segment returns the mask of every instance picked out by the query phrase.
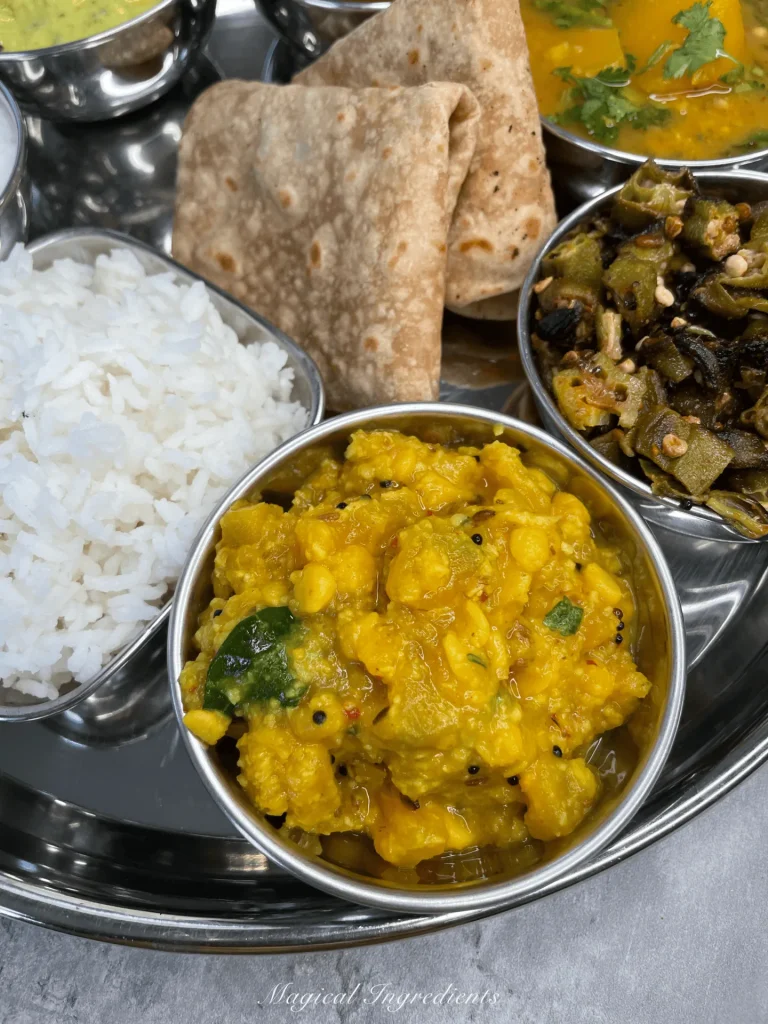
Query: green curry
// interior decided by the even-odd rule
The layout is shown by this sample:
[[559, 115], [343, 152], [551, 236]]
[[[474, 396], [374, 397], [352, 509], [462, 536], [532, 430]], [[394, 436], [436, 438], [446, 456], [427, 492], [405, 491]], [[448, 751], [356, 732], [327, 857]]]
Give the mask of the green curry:
[[86, 38], [120, 25], [156, 6], [160, 0], [0, 0], [0, 44], [5, 52], [41, 49]]

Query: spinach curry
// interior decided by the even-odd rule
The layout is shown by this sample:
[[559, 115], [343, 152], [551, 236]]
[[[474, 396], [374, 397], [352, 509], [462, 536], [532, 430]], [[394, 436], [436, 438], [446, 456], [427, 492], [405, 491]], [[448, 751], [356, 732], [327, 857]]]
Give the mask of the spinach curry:
[[768, 0], [697, 0], [692, 4], [683, 0], [521, 0], [539, 107], [544, 116], [574, 133], [619, 150], [666, 159], [703, 160], [733, 156], [768, 147]]
[[147, 11], [158, 4], [159, 0], [0, 0], [0, 45], [3, 51], [12, 52], [41, 49], [82, 39], [118, 26]]

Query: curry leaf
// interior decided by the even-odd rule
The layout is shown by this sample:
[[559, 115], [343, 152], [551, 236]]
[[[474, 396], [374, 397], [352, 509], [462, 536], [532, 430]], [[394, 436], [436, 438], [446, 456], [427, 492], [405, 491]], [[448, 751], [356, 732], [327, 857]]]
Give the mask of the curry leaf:
[[672, 19], [674, 23], [688, 30], [688, 35], [682, 45], [668, 57], [664, 67], [663, 75], [665, 79], [678, 79], [686, 75], [691, 75], [700, 68], [722, 56], [734, 60], [723, 50], [726, 33], [723, 23], [717, 18], [710, 16], [711, 0], [702, 3], [697, 1], [691, 8], [680, 12]]
[[543, 621], [546, 627], [559, 633], [563, 636], [571, 636], [577, 632], [581, 624], [584, 612], [581, 607], [571, 602], [568, 597], [563, 597], [545, 617]]
[[205, 709], [216, 710], [232, 715], [236, 708], [256, 703], [293, 707], [298, 703], [306, 688], [297, 682], [289, 665], [286, 643], [299, 623], [287, 607], [264, 609], [238, 622], [221, 644], [209, 667], [206, 679], [203, 705]]

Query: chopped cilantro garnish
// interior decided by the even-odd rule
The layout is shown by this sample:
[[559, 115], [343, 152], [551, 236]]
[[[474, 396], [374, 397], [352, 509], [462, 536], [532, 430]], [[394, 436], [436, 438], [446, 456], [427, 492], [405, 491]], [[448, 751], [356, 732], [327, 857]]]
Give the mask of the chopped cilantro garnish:
[[485, 669], [487, 666], [483, 659], [478, 656], [471, 653], [467, 655], [467, 660], [471, 662], [480, 666]]
[[643, 66], [636, 71], [637, 75], [642, 75], [660, 62], [670, 49], [674, 48], [674, 44], [669, 41], [663, 41], [653, 52]]
[[766, 78], [763, 69], [758, 66], [748, 69], [741, 62], [734, 68], [721, 76], [719, 80], [730, 86], [735, 94], [758, 90], [762, 91], [766, 89], [766, 83], [760, 79]]
[[717, 18], [710, 16], [711, 0], [702, 3], [697, 1], [692, 7], [679, 12], [671, 21], [688, 30], [688, 35], [682, 45], [667, 58], [663, 73], [665, 79], [678, 79], [686, 75], [691, 75], [700, 68], [720, 57], [725, 57], [734, 60], [723, 48], [726, 34], [725, 25]]
[[630, 69], [611, 67], [602, 70], [593, 78], [572, 76], [570, 67], [554, 69], [554, 73], [571, 87], [568, 98], [570, 105], [560, 114], [551, 118], [558, 123], [581, 122], [589, 133], [602, 142], [611, 143], [617, 140], [620, 124], [625, 123], [642, 130], [662, 123], [670, 116], [667, 110], [654, 104], [637, 105], [623, 90], [629, 83]]
[[545, 617], [543, 621], [546, 627], [559, 633], [563, 636], [570, 636], [575, 634], [579, 629], [584, 613], [581, 607], [571, 602], [568, 597], [563, 597]]
[[559, 28], [566, 29], [578, 26], [610, 27], [613, 23], [606, 13], [604, 4], [598, 0], [542, 0], [534, 0], [534, 6], [551, 17], [554, 24]]
[[740, 143], [733, 147], [737, 151], [754, 150], [768, 148], [768, 130], [758, 130], [749, 136]]

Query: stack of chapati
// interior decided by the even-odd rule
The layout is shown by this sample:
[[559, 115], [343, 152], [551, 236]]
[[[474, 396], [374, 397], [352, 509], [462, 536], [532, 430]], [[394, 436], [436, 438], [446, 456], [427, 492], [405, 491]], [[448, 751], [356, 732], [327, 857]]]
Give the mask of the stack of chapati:
[[396, 0], [388, 10], [372, 18], [336, 44], [289, 87], [228, 80], [199, 97], [187, 120], [181, 145], [173, 250], [181, 261], [229, 291], [294, 337], [317, 361], [326, 383], [330, 408], [341, 410], [382, 402], [432, 399], [438, 394], [443, 306], [470, 317], [513, 319], [517, 291], [538, 248], [554, 226], [555, 217], [518, 0]]

